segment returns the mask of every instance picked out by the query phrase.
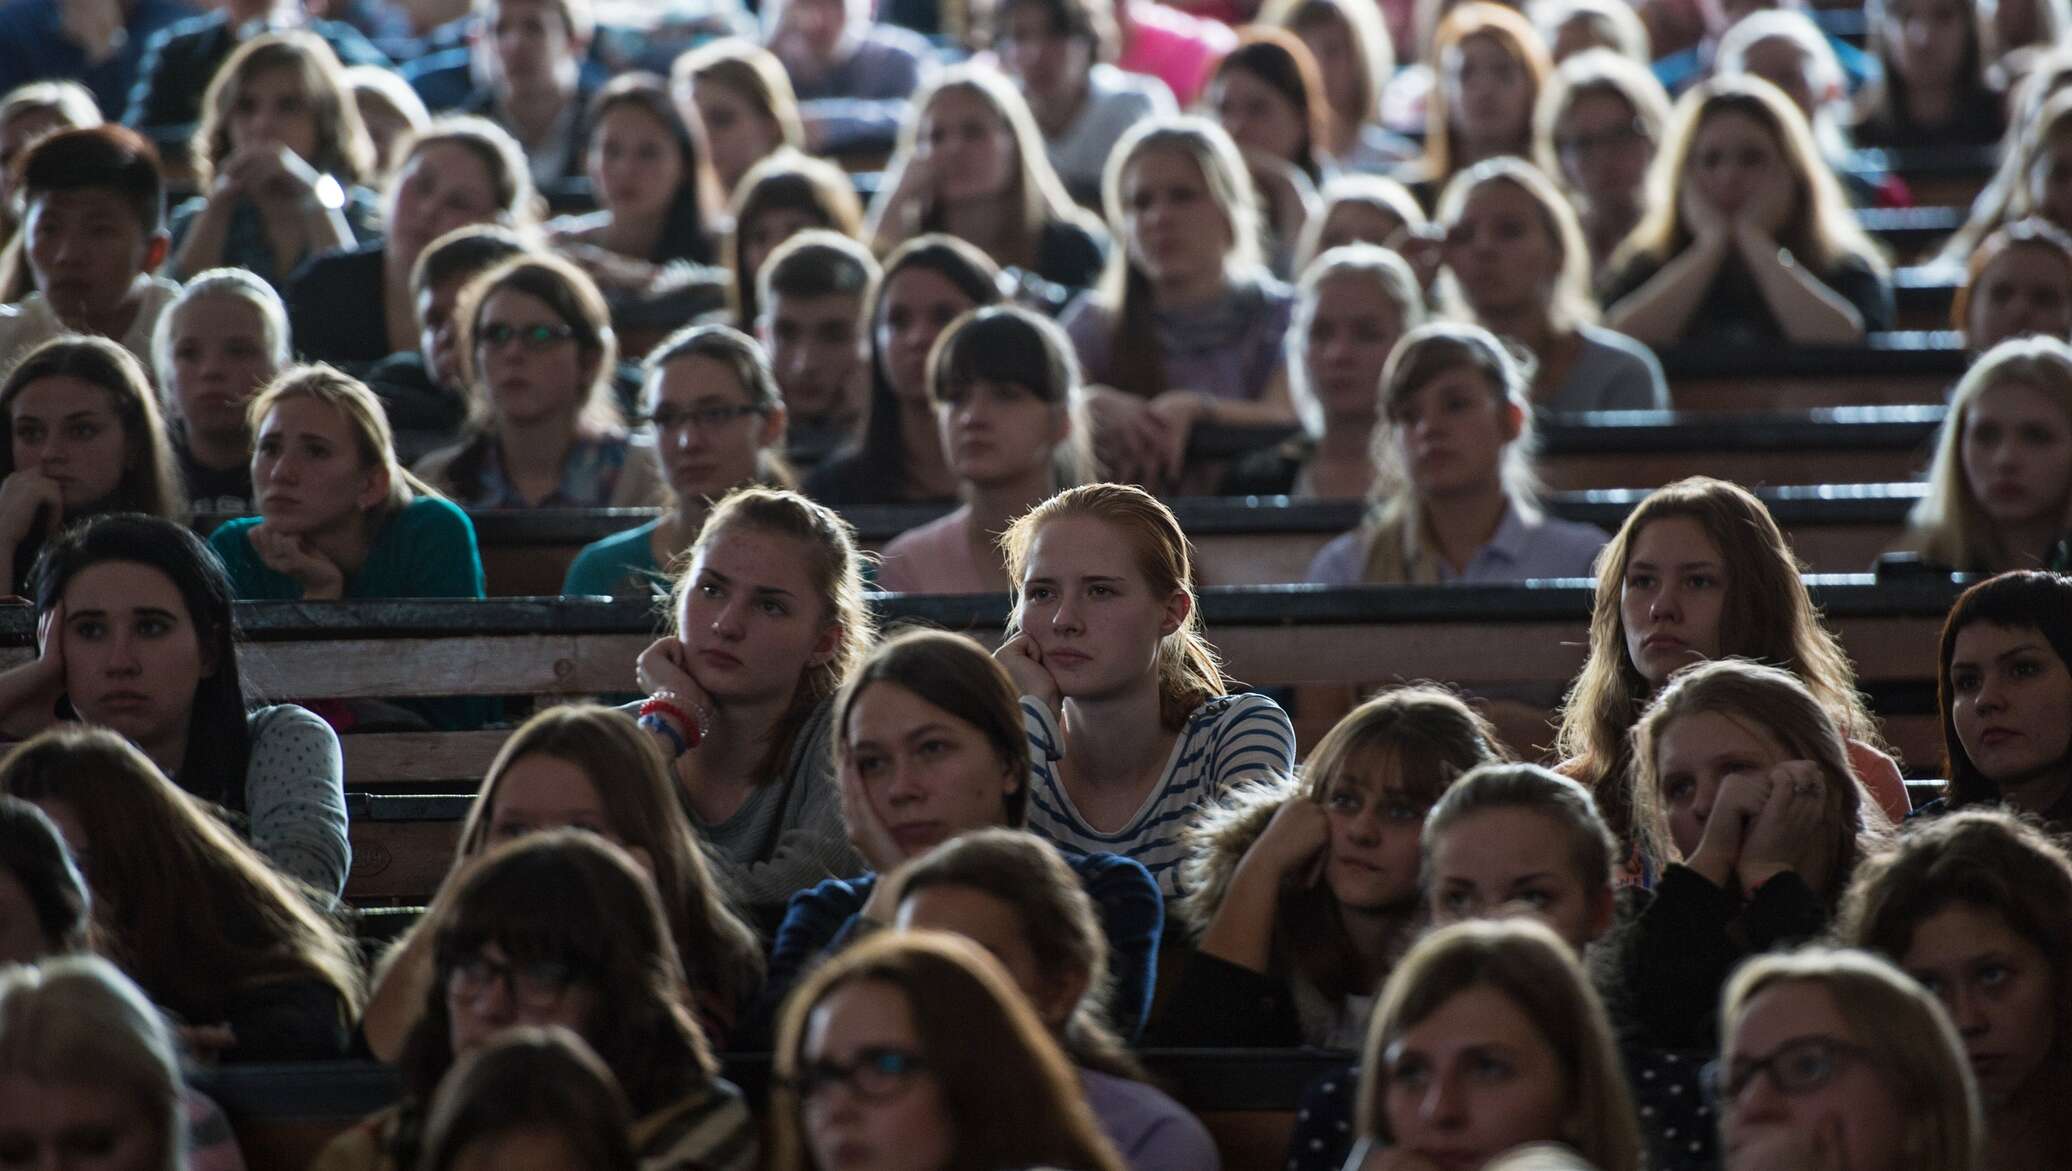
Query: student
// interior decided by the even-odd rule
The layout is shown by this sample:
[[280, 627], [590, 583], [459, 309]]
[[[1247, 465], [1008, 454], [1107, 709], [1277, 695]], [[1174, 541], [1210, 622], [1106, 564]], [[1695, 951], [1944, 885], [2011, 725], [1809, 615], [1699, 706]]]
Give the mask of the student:
[[2056, 1164], [2072, 1134], [2060, 1105], [2072, 1072], [2072, 936], [2061, 910], [2072, 897], [2072, 862], [2058, 843], [2008, 812], [1975, 809], [1911, 827], [1894, 850], [1861, 866], [1838, 918], [1837, 935], [1845, 943], [1887, 958], [1940, 1000], [1958, 1029], [1982, 1101], [1986, 1165], [2008, 1171], [2038, 1171]]
[[1963, 280], [1951, 303], [1951, 325], [1963, 334], [1967, 351], [1982, 355], [2005, 340], [2039, 334], [2072, 343], [2072, 236], [2046, 221], [2034, 218], [2015, 222], [1988, 235], [1971, 256]]
[[672, 589], [672, 631], [641, 654], [635, 673], [648, 699], [641, 706], [641, 723], [661, 741], [692, 820], [753, 923], [773, 926], [790, 896], [827, 878], [854, 875], [861, 868], [842, 827], [829, 732], [833, 697], [871, 651], [875, 625], [863, 601], [861, 562], [851, 527], [832, 512], [791, 492], [743, 487], [727, 495], [708, 516]]
[[819, 156], [866, 152], [888, 148], [897, 129], [908, 116], [908, 98], [929, 79], [934, 56], [925, 41], [908, 30], [873, 21], [868, 7], [853, 0], [776, 0], [760, 12], [767, 48], [783, 63], [798, 99], [807, 150]]
[[342, 82], [355, 105], [372, 144], [374, 161], [371, 175], [387, 176], [401, 160], [403, 147], [411, 137], [430, 126], [431, 115], [410, 84], [397, 72], [369, 65], [345, 66], [341, 73]]
[[1380, 389], [1387, 360], [1402, 336], [1423, 326], [1426, 310], [1417, 276], [1399, 254], [1368, 243], [1332, 247], [1304, 269], [1286, 345], [1292, 397], [1304, 429], [1299, 436], [1238, 460], [1224, 478], [1221, 495], [1287, 495], [1306, 498], [1358, 498], [1368, 496], [1376, 475], [1371, 444], [1383, 410]]
[[1899, 549], [1915, 552], [1932, 564], [1967, 573], [1993, 573], [2046, 565], [2054, 546], [2072, 530], [2072, 344], [2051, 337], [2033, 336], [2000, 343], [1975, 361], [1955, 389], [1938, 437], [1926, 495], [1913, 507]]
[[879, 278], [879, 266], [862, 244], [830, 231], [809, 228], [775, 248], [756, 276], [759, 315], [754, 328], [769, 357], [788, 413], [787, 458], [796, 465], [810, 470], [861, 435], [870, 371], [867, 315]]
[[651, 521], [585, 546], [570, 565], [562, 591], [566, 594], [653, 598], [666, 591], [667, 572], [689, 548], [714, 503], [741, 485], [792, 488], [795, 478], [781, 453], [788, 416], [766, 357], [754, 340], [724, 325], [687, 326], [660, 342], [643, 363], [642, 403], [644, 419], [653, 427], [655, 459], [667, 500], [662, 514]]
[[117, 125], [57, 131], [39, 140], [18, 163], [14, 188], [22, 210], [20, 236], [35, 290], [16, 303], [0, 306], [0, 368], [13, 364], [38, 344], [65, 332], [109, 337], [147, 363], [157, 317], [178, 292], [176, 284], [153, 276], [169, 247], [163, 227], [162, 180], [156, 158], [143, 138]]
[[1485, 159], [1507, 155], [1529, 158], [1533, 144], [1534, 106], [1552, 68], [1538, 34], [1522, 15], [1497, 3], [1478, 2], [1456, 6], [1437, 26], [1430, 55], [1437, 77], [1426, 103], [1425, 155], [1415, 168], [1416, 188], [1426, 199], [1444, 188], [1462, 169]]
[[[414, 348], [418, 335], [410, 278], [421, 252], [435, 240], [458, 227], [493, 223], [526, 230], [535, 219], [535, 196], [524, 153], [510, 135], [491, 122], [471, 117], [447, 116], [413, 138], [388, 180], [382, 204], [386, 237], [345, 252], [314, 258], [294, 274], [283, 289], [298, 350], [309, 360], [342, 363], [374, 363], [389, 354]], [[354, 306], [354, 312], [340, 312], [339, 306]]]
[[154, 368], [168, 414], [168, 439], [179, 467], [188, 504], [195, 512], [243, 515], [254, 511], [251, 476], [252, 434], [248, 410], [250, 400], [292, 361], [285, 307], [271, 285], [244, 269], [220, 268], [198, 274], [161, 316], [153, 340]]
[[425, 917], [418, 919], [377, 965], [363, 1028], [371, 1050], [383, 1060], [397, 1060], [433, 989], [436, 965], [432, 925], [490, 849], [526, 836], [571, 827], [597, 835], [629, 851], [655, 883], [663, 916], [683, 967], [692, 1008], [709, 1040], [723, 1046], [759, 991], [765, 965], [757, 937], [730, 909], [676, 796], [673, 781], [647, 735], [625, 714], [584, 704], [550, 708], [527, 721], [504, 742], [476, 794], [461, 828], [456, 856]]
[[[1844, 741], [1850, 769], [1889, 821], [1904, 820], [1910, 806], [1896, 763], [1871, 743], [1878, 727], [1855, 688], [1853, 669], [1833, 633], [1820, 624], [1785, 536], [1760, 500], [1738, 485], [1694, 476], [1656, 490], [1634, 509], [1599, 559], [1589, 658], [1565, 698], [1557, 750], [1567, 758], [1560, 769], [1592, 790], [1625, 848], [1643, 847], [1631, 806], [1633, 747], [1628, 736], [1651, 696], [1676, 671], [1700, 660], [1737, 656], [1780, 667], [1795, 673], [1828, 712]], [[1643, 855], [1634, 860], [1646, 871], [1667, 859]]]
[[1345, 0], [1283, 0], [1262, 8], [1260, 22], [1287, 29], [1301, 39], [1315, 60], [1332, 117], [1328, 140], [1320, 145], [1335, 171], [1383, 174], [1416, 157], [1416, 145], [1379, 124], [1381, 88], [1395, 72], [1396, 50], [1378, 6]]
[[98, 943], [155, 1002], [183, 1022], [188, 1044], [223, 1061], [256, 1063], [344, 1057], [363, 993], [353, 944], [309, 900], [318, 893], [276, 872], [202, 801], [169, 781], [152, 758], [110, 729], [66, 728], [40, 733], [0, 760], [0, 792], [35, 804], [60, 826], [93, 891]]
[[931, 932], [902, 932], [868, 940], [817, 969], [787, 1003], [778, 1037], [770, 1112], [773, 1136], [772, 1171], [834, 1171], [842, 1167], [881, 1166], [936, 1171], [967, 1167], [1052, 1167], [1123, 1171], [1124, 1161], [1100, 1129], [1069, 1062], [998, 961], [967, 939]]
[[1946, 618], [1939, 648], [1937, 689], [1944, 748], [1945, 793], [1940, 802], [1923, 810], [2005, 804], [2058, 830], [2072, 822], [2072, 678], [2071, 578], [2030, 571], [2003, 574], [1965, 590]]
[[1171, 116], [1177, 112], [1171, 91], [1157, 77], [1125, 71], [1112, 64], [1119, 37], [1112, 0], [1004, 0], [992, 12], [991, 41], [999, 65], [1020, 91], [1043, 138], [1051, 164], [1070, 195], [1083, 204], [1097, 205], [1106, 161], [1129, 127], [1145, 119]]
[[616, 304], [650, 302], [687, 286], [696, 266], [710, 265], [717, 256], [711, 230], [720, 214], [719, 188], [704, 150], [671, 101], [666, 82], [654, 74], [635, 73], [616, 76], [591, 100], [586, 117], [591, 127], [583, 168], [599, 210], [551, 221], [545, 229], [550, 244], [584, 269]]
[[[1439, 1160], [1445, 1165], [1476, 1166], [1524, 1142], [1564, 1142], [1600, 1171], [1638, 1171], [1643, 1155], [1640, 1132], [1607, 1017], [1574, 954], [1548, 928], [1528, 921], [1464, 923], [1435, 931], [1410, 951], [1382, 989], [1366, 1044], [1359, 1095], [1357, 1166], [1366, 1171], [1412, 1165], [1408, 1160]], [[1489, 1077], [1491, 1060], [1501, 1061], [1506, 1077]]]
[[1062, 492], [1018, 518], [1000, 540], [1015, 591], [1008, 638], [997, 653], [1022, 695], [1022, 712], [1033, 752], [1029, 828], [1070, 851], [1120, 853], [1144, 863], [1167, 895], [1177, 891], [1184, 829], [1204, 805], [1221, 801], [1235, 784], [1249, 777], [1283, 775], [1293, 767], [1293, 733], [1285, 712], [1264, 695], [1227, 693], [1228, 683], [1202, 630], [1187, 542], [1170, 510], [1138, 488], [1095, 483]]
[[1163, 1004], [1154, 1039], [1168, 1045], [1356, 1050], [1364, 1034], [1375, 991], [1417, 931], [1421, 872], [1419, 837], [1425, 814], [1457, 777], [1478, 765], [1506, 758], [1490, 725], [1456, 696], [1434, 686], [1393, 689], [1353, 710], [1317, 743], [1295, 783], [1246, 786], [1190, 828], [1182, 880], [1190, 895], [1175, 907], [1196, 934], [1196, 948]]
[[1520, 581], [1532, 578], [1588, 576], [1605, 536], [1596, 527], [1547, 517], [1540, 505], [1531, 456], [1534, 447], [1527, 375], [1506, 346], [1480, 326], [1433, 323], [1411, 331], [1396, 346], [1382, 375], [1381, 420], [1374, 433], [1373, 514], [1362, 526], [1329, 542], [1312, 561], [1305, 580], [1340, 585], [1363, 583], [1414, 584]]
[[[864, 663], [836, 701], [834, 735], [843, 817], [848, 839], [871, 870], [856, 878], [831, 878], [792, 897], [774, 941], [765, 1005], [774, 1009], [806, 970], [823, 956], [891, 922], [901, 893], [892, 872], [944, 842], [998, 827], [1023, 828], [1028, 810], [1029, 747], [1011, 680], [976, 642], [945, 632], [912, 631], [884, 642]], [[1160, 893], [1141, 865], [1111, 853], [1074, 854], [1065, 864], [1097, 909], [1116, 968], [1112, 1022], [1128, 1037], [1139, 1033], [1151, 1002], [1162, 916]]]
[[31, 964], [59, 955], [82, 954], [90, 951], [91, 915], [88, 888], [56, 827], [38, 807], [13, 797], [0, 797], [0, 965]]
[[1446, 788], [1426, 815], [1421, 835], [1421, 886], [1427, 920], [1435, 926], [1500, 917], [1521, 909], [1550, 928], [1580, 958], [1611, 929], [1616, 909], [1614, 882], [1618, 845], [1590, 794], [1573, 781], [1534, 764], [1490, 763], [1473, 768]]
[[1878, 0], [1866, 7], [1872, 49], [1881, 67], [1879, 74], [1859, 95], [1853, 136], [1860, 145], [1871, 148], [1988, 145], [1998, 141], [2005, 127], [2002, 99], [1988, 82], [1988, 58], [1980, 9], [1952, 0]]
[[84, 1147], [95, 1165], [109, 1171], [183, 1171], [190, 1166], [182, 1113], [184, 1081], [172, 1029], [134, 984], [104, 959], [75, 955], [41, 965], [0, 968], [0, 1136], [12, 1161], [27, 1166], [80, 1165]]
[[1669, 119], [1669, 100], [1661, 85], [1644, 65], [1607, 51], [1591, 49], [1562, 62], [1535, 107], [1534, 159], [1546, 176], [1556, 181], [1570, 200], [1589, 249], [1593, 286], [1621, 242], [1640, 222], [1649, 205], [1648, 175]]
[[1913, 199], [1903, 180], [1866, 163], [1871, 156], [1857, 155], [1850, 133], [1847, 80], [1833, 44], [1805, 12], [1791, 7], [1759, 10], [1737, 22], [1720, 43], [1716, 72], [1718, 76], [1751, 75], [1770, 82], [1786, 95], [1805, 117], [1821, 154], [1841, 182], [1851, 202], [1859, 206], [1909, 206]]
[[1306, 276], [1317, 258], [1327, 251], [1355, 243], [1367, 243], [1398, 251], [1417, 274], [1420, 287], [1428, 288], [1435, 274], [1435, 263], [1426, 263], [1429, 246], [1412, 247], [1425, 234], [1428, 217], [1409, 190], [1394, 179], [1365, 174], [1339, 174], [1327, 180], [1319, 195], [1319, 208], [1306, 224], [1296, 246], [1293, 270]]
[[730, 199], [740, 188], [745, 175], [758, 163], [785, 147], [802, 150], [804, 139], [797, 102], [781, 62], [774, 55], [743, 37], [721, 37], [679, 55], [671, 68], [671, 96], [684, 123], [701, 127], [721, 194]]
[[1074, 304], [1060, 319], [1080, 359], [1096, 457], [1109, 476], [1161, 484], [1178, 481], [1185, 470], [1188, 437], [1196, 425], [1294, 422], [1280, 350], [1292, 309], [1292, 294], [1265, 271], [1259, 254], [1258, 210], [1239, 150], [1219, 126], [1198, 117], [1141, 122], [1120, 143], [1106, 173], [1104, 204], [1116, 245], [1100, 287]]
[[951, 322], [971, 309], [1000, 302], [1003, 296], [1001, 271], [983, 251], [955, 236], [931, 233], [909, 239], [887, 256], [870, 308], [870, 397], [861, 441], [823, 463], [805, 485], [808, 496], [834, 507], [947, 501], [957, 496], [958, 480], [945, 455], [930, 385], [929, 357], [936, 342]]
[[186, 499], [156, 399], [143, 365], [130, 351], [106, 339], [61, 334], [28, 350], [0, 382], [0, 476], [0, 553], [6, 553], [10, 593], [25, 595], [37, 554], [70, 524], [106, 513], [131, 512], [177, 521], [187, 519]]
[[1649, 28], [1633, 5], [1605, 0], [1546, 0], [1529, 5], [1527, 13], [1539, 32], [1555, 67], [1587, 51], [1605, 50], [1646, 68], [1654, 59]]
[[182, 280], [214, 267], [244, 267], [277, 287], [309, 257], [351, 248], [380, 232], [379, 207], [375, 195], [359, 183], [374, 176], [372, 143], [343, 82], [336, 56], [313, 34], [292, 31], [258, 36], [236, 49], [209, 84], [192, 149], [197, 195], [173, 210], [167, 275]]
[[1292, 277], [1292, 255], [1303, 226], [1314, 210], [1316, 189], [1323, 179], [1334, 116], [1308, 48], [1293, 34], [1273, 27], [1252, 27], [1241, 34], [1239, 46], [1219, 63], [1200, 109], [1213, 115], [1241, 151], [1263, 215], [1269, 266], [1278, 278]]
[[596, 90], [581, 68], [595, 30], [591, 0], [473, 0], [476, 19], [489, 44], [485, 72], [491, 80], [478, 84], [458, 108], [461, 113], [483, 117], [502, 127], [521, 146], [533, 183], [544, 190], [584, 175], [584, 145], [591, 135], [586, 113]]
[[1978, 1171], [1981, 1130], [1979, 1100], [1956, 1029], [1930, 993], [1883, 960], [1855, 951], [1813, 949], [1795, 954], [1764, 956], [1741, 968], [1727, 988], [1720, 1012], [1723, 1042], [1715, 1080], [1726, 1171], [1762, 1171], [1783, 1167], [1845, 1166], [1854, 1171]]
[[969, 938], [997, 958], [1074, 1065], [1087, 1102], [1106, 1134], [1133, 1171], [1220, 1171], [1220, 1156], [1206, 1128], [1180, 1104], [1154, 1086], [1109, 1025], [1108, 946], [1095, 905], [1066, 860], [1046, 842], [1015, 830], [989, 829], [963, 835], [910, 862], [888, 881], [898, 890], [897, 926], [902, 930], [943, 931]]
[[426, 482], [464, 506], [475, 508], [588, 508], [648, 506], [660, 499], [654, 463], [630, 442], [611, 385], [619, 345], [598, 287], [573, 264], [550, 255], [529, 255], [508, 261], [468, 283], [455, 308], [455, 349], [471, 397], [460, 443], [424, 458], [414, 469]]
[[586, 1171], [637, 1171], [639, 1164], [631, 1144], [632, 1117], [615, 1077], [577, 1033], [556, 1024], [539, 1028], [515, 1027], [456, 1061], [431, 1100], [417, 1171], [471, 1171], [476, 1168], [516, 1166], [531, 1162]]
[[1597, 325], [1597, 305], [1591, 295], [1590, 260], [1582, 231], [1566, 199], [1536, 167], [1517, 159], [1498, 157], [1459, 171], [1441, 196], [1434, 223], [1445, 233], [1439, 295], [1450, 311], [1526, 348], [1535, 360], [1530, 400], [1539, 410], [1555, 412], [1666, 409], [1670, 400], [1664, 376], [1651, 350], [1630, 338]]
[[1744, 958], [1823, 934], [1858, 862], [1884, 847], [1890, 824], [1858, 785], [1828, 710], [1790, 672], [1730, 658], [1685, 668], [1656, 694], [1632, 735], [1636, 757], [1631, 798], [1645, 855], [1667, 859], [1645, 910], [1623, 930], [1616, 944], [1622, 1011], [1646, 1045], [1673, 1050], [1707, 1049], [1716, 1042], [1715, 997], [1733, 967]]
[[734, 277], [734, 324], [745, 333], [755, 334], [762, 313], [757, 281], [767, 259], [794, 234], [810, 228], [826, 229], [851, 240], [861, 236], [863, 214], [851, 181], [838, 166], [789, 150], [780, 150], [753, 166], [735, 187], [728, 215], [733, 225], [725, 245], [725, 260]]
[[944, 517], [900, 534], [883, 548], [877, 582], [881, 590], [910, 593], [1000, 593], [1013, 589], [998, 548], [998, 537], [1023, 513], [1082, 478], [1084, 459], [1071, 408], [1079, 386], [1068, 340], [1046, 318], [1016, 306], [998, 306], [966, 313], [945, 329], [931, 356], [927, 382], [949, 468], [960, 482], [963, 502]]
[[868, 231], [874, 252], [885, 254], [922, 233], [942, 232], [975, 245], [1001, 268], [1061, 287], [1065, 296], [1092, 285], [1102, 270], [1107, 240], [1097, 220], [1074, 204], [1043, 151], [1042, 139], [1019, 93], [995, 70], [965, 66], [950, 69], [918, 97], [870, 213]]
[[455, 1064], [518, 1027], [560, 1026], [578, 1034], [617, 1078], [635, 1119], [630, 1138], [643, 1171], [701, 1167], [721, 1171], [746, 1171], [756, 1165], [756, 1131], [738, 1089], [724, 1079], [684, 991], [686, 978], [651, 878], [627, 852], [591, 832], [561, 828], [505, 843], [486, 852], [429, 921], [437, 972], [400, 1056], [400, 1101], [337, 1135], [311, 1164], [312, 1171], [385, 1171], [417, 1167], [427, 1139], [425, 1107]]
[[297, 366], [282, 373], [249, 408], [256, 436], [252, 468], [260, 515], [227, 522], [213, 531], [208, 542], [223, 564], [239, 598], [322, 600], [407, 597], [483, 597], [484, 580], [471, 522], [463, 512], [397, 465], [390, 430], [378, 401], [364, 385], [325, 366]]
[[1858, 225], [1797, 108], [1768, 82], [1741, 77], [1715, 79], [1689, 92], [1678, 104], [1669, 136], [1654, 163], [1652, 183], [1662, 194], [1610, 261], [1603, 289], [1609, 327], [1652, 346], [1767, 341], [1802, 346], [1860, 344], [1867, 332], [1890, 328], [1893, 298], [1885, 263]]
[[18, 162], [35, 142], [57, 130], [100, 125], [102, 119], [90, 93], [73, 81], [40, 81], [20, 85], [0, 96], [0, 304], [18, 302], [32, 291], [31, 277], [22, 248], [20, 213], [14, 198], [14, 180]]
[[2047, 219], [2056, 227], [2072, 232], [2072, 203], [2064, 177], [2072, 174], [2072, 97], [2062, 97], [2065, 86], [2072, 81], [2072, 50], [2059, 49], [2039, 60], [2014, 93], [2009, 130], [2000, 143], [1998, 170], [1973, 202], [1965, 224], [1951, 236], [1933, 261], [1938, 267], [1962, 268], [1989, 233], [2006, 224], [2033, 216]]

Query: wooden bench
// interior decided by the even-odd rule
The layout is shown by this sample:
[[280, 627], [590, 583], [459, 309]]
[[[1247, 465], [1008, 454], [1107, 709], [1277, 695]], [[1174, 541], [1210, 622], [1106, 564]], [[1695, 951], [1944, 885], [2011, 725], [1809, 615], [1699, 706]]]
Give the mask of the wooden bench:
[[1941, 403], [1967, 363], [1959, 335], [1946, 331], [1901, 331], [1872, 334], [1863, 347], [1799, 348], [1754, 346], [1687, 347], [1663, 351], [1659, 356], [1670, 383], [1673, 403], [1681, 411], [1768, 411], [1836, 407]]

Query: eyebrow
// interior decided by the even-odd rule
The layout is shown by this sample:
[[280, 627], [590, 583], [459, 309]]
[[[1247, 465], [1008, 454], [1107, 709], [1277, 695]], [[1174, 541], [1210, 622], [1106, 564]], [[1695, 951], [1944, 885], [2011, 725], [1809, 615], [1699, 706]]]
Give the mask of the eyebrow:
[[[2034, 640], [2017, 645], [1993, 656], [1991, 662], [2002, 662], [2022, 654], [2040, 652], [2043, 646]], [[1959, 668], [1977, 669], [1979, 665], [1976, 661], [1968, 659], [1953, 659], [1951, 665], [1953, 671]]]
[[940, 722], [931, 722], [911, 730], [905, 734], [905, 739], [910, 741], [926, 735], [944, 733], [950, 730], [949, 726]]
[[[1681, 570], [1704, 569], [1717, 568], [1719, 564], [1717, 560], [1702, 560], [1677, 563], [1672, 567]], [[1627, 567], [1629, 571], [1639, 569], [1658, 570], [1662, 568], [1651, 561], [1635, 559], [1629, 562]]]
[[1527, 874], [1515, 876], [1510, 880], [1510, 885], [1514, 887], [1522, 883], [1554, 878], [1553, 872], [1534, 872]]

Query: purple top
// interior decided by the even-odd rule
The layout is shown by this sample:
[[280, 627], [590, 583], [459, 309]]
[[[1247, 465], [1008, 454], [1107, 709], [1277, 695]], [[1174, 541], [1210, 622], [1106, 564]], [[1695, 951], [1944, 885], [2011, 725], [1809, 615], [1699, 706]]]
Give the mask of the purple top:
[[[1529, 521], [1515, 506], [1508, 509], [1490, 541], [1475, 552], [1464, 571], [1457, 573], [1440, 558], [1438, 569], [1443, 584], [1496, 584], [1534, 579], [1591, 577], [1597, 553], [1607, 541], [1607, 535], [1595, 526], [1543, 516]], [[1304, 579], [1317, 584], [1347, 586], [1362, 584], [1375, 531], [1364, 526], [1333, 539], [1321, 549], [1311, 563]]]
[[[1287, 285], [1264, 277], [1234, 285], [1224, 297], [1203, 308], [1152, 310], [1168, 389], [1191, 389], [1221, 400], [1252, 401], [1261, 398], [1282, 366], [1283, 340], [1290, 323], [1294, 298]], [[1068, 308], [1060, 322], [1074, 345], [1086, 383], [1113, 385], [1114, 310], [1087, 295]]]
[[1134, 1171], [1220, 1171], [1220, 1154], [1204, 1124], [1168, 1095], [1151, 1086], [1082, 1067], [1078, 1069], [1086, 1099], [1102, 1129]]

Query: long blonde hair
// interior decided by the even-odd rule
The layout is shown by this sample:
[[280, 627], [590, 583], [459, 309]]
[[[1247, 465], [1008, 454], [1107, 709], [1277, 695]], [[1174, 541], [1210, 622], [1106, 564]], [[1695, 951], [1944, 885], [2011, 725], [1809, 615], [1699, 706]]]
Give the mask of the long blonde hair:
[[196, 187], [208, 190], [215, 170], [231, 155], [230, 127], [233, 111], [243, 88], [262, 72], [283, 68], [294, 72], [316, 129], [316, 144], [307, 162], [311, 168], [342, 183], [358, 183], [375, 177], [375, 149], [344, 77], [343, 68], [329, 44], [310, 31], [293, 29], [259, 36], [240, 45], [216, 70], [204, 96], [191, 150]]
[[[2058, 405], [2072, 427], [2072, 345], [2053, 337], [2035, 336], [2005, 340], [1976, 360], [1955, 389], [1937, 437], [1927, 491], [1911, 510], [1901, 547], [1921, 554], [1925, 560], [1964, 572], [1989, 572], [2008, 567], [2019, 552], [2009, 549], [1979, 501], [1963, 466], [1964, 435], [1973, 409], [1985, 394], [2001, 385], [2016, 384], [2031, 387]], [[2065, 527], [2072, 527], [2072, 492], [2060, 505]]]
[[[1501, 183], [1510, 185], [1528, 197], [1536, 207], [1541, 227], [1558, 256], [1558, 265], [1546, 305], [1547, 320], [1552, 330], [1566, 334], [1582, 324], [1595, 324], [1600, 314], [1591, 289], [1591, 254], [1574, 209], [1548, 176], [1523, 159], [1506, 156], [1488, 159], [1457, 173], [1440, 196], [1434, 221], [1448, 231], [1457, 224], [1469, 201], [1483, 187]], [[1450, 267], [1439, 275], [1436, 291], [1443, 305], [1455, 316], [1472, 321], [1476, 317]]]
[[386, 474], [389, 486], [385, 499], [368, 520], [377, 523], [394, 515], [420, 496], [438, 498], [441, 494], [400, 464], [396, 455], [393, 434], [380, 399], [363, 383], [326, 363], [291, 366], [278, 374], [251, 402], [247, 409], [250, 431], [256, 436], [267, 415], [284, 401], [299, 398], [313, 399], [328, 406], [338, 414], [351, 433], [362, 468], [381, 468]]
[[[1329, 249], [1302, 271], [1291, 322], [1283, 342], [1291, 399], [1307, 433], [1313, 438], [1323, 436], [1326, 420], [1309, 371], [1310, 330], [1321, 304], [1325, 282], [1344, 279], [1364, 279], [1396, 308], [1404, 335], [1425, 324], [1426, 308], [1424, 294], [1414, 271], [1403, 257], [1391, 249], [1373, 244], [1351, 244]], [[1377, 387], [1377, 414], [1381, 406]]]

